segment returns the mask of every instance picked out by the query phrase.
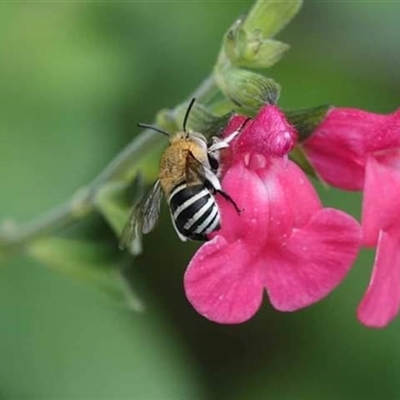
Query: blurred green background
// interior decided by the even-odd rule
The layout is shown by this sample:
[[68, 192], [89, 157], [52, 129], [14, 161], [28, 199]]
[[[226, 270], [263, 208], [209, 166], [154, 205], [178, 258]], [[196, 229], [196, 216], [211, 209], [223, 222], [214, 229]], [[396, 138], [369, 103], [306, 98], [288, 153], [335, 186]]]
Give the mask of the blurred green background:
[[[219, 326], [197, 315], [185, 299], [182, 287], [182, 274], [197, 244], [182, 244], [173, 232], [165, 207], [159, 226], [144, 240], [144, 252], [131, 266], [133, 284], [147, 305], [147, 313], [135, 314], [115, 305], [105, 296], [21, 255], [0, 269], [0, 399], [225, 399], [400, 399], [400, 318], [380, 332], [362, 327], [355, 318], [355, 308], [367, 284], [374, 254], [365, 251], [345, 282], [326, 300], [301, 312], [286, 314], [275, 312], [266, 301], [255, 318], [240, 326]], [[151, 122], [157, 110], [177, 104], [211, 71], [223, 34], [236, 17], [248, 10], [252, 2], [167, 1], [161, 2], [35, 2], [0, 4], [0, 220], [11, 218], [22, 223], [64, 200], [89, 181], [138, 133], [136, 122]], [[329, 2], [305, 0], [302, 11], [278, 38], [292, 45], [290, 53], [268, 73], [282, 85], [281, 107], [298, 108], [326, 103], [357, 107], [379, 112], [389, 112], [400, 106], [399, 2], [372, 1]], [[324, 203], [360, 215], [360, 195], [321, 190]], [[99, 216], [78, 231], [109, 246], [117, 247], [117, 240]]]

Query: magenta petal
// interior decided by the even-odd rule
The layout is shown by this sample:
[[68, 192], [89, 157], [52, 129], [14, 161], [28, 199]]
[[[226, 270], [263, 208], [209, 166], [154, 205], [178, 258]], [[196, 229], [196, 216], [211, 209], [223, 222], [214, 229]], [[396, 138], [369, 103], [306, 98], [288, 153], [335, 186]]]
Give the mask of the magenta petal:
[[335, 187], [345, 190], [362, 190], [364, 179], [364, 164], [355, 160], [352, 154], [341, 148], [340, 152], [332, 151], [332, 147], [343, 146], [342, 144], [331, 143], [327, 135], [326, 136], [313, 135], [303, 146], [312, 165], [322, 180]]
[[233, 243], [228, 244], [224, 238], [217, 235], [214, 239], [204, 244], [194, 256], [185, 274], [184, 285], [187, 298], [195, 309], [202, 315], [210, 320], [220, 323], [232, 324], [244, 322], [252, 317], [258, 309], [262, 301], [263, 287], [259, 277], [259, 272], [252, 263], [252, 256], [249, 247], [240, 240]]
[[400, 196], [400, 168], [396, 164], [396, 160], [400, 161], [400, 156], [397, 151], [391, 151], [389, 150], [378, 155], [369, 157], [366, 167], [362, 216], [363, 239], [365, 246], [375, 246], [378, 240], [380, 230], [386, 231], [399, 224]]
[[367, 291], [362, 300], [358, 308], [357, 313], [358, 319], [365, 325], [378, 328], [386, 326], [399, 312], [400, 298], [400, 232], [398, 231], [394, 234], [390, 234], [386, 232], [381, 232], [379, 238], [376, 257], [372, 276]]
[[368, 155], [367, 150], [364, 145], [365, 137], [375, 133], [376, 129], [383, 124], [385, 120], [384, 116], [372, 114], [359, 110], [338, 108], [330, 111], [325, 119], [308, 140], [305, 142], [304, 147], [311, 162], [318, 173], [327, 183], [345, 190], [361, 190], [363, 185], [365, 160]]
[[262, 246], [268, 236], [269, 216], [269, 206], [267, 189], [257, 173], [247, 168], [242, 162], [238, 162], [231, 167], [227, 172], [222, 182], [222, 187], [231, 197], [235, 202], [241, 211], [240, 215], [231, 203], [222, 198], [222, 196], [218, 196], [217, 199], [222, 215], [222, 228], [216, 233], [231, 242], [241, 238], [245, 238], [255, 246]]
[[320, 209], [302, 229], [294, 230], [293, 234], [287, 243], [282, 243], [279, 248], [268, 248], [265, 257], [265, 283], [272, 305], [277, 309], [283, 311], [293, 311], [310, 305], [318, 301], [330, 293], [343, 279], [349, 270], [358, 253], [360, 245], [360, 229], [358, 223], [350, 216], [340, 211], [332, 209]]
[[370, 153], [392, 148], [400, 147], [400, 110], [388, 115], [381, 115], [355, 109], [337, 108], [330, 111], [325, 119], [305, 143], [304, 147], [309, 158], [316, 170], [327, 183], [345, 190], [361, 190], [363, 185], [365, 164]]
[[293, 147], [297, 138], [297, 134], [295, 130], [287, 121], [283, 113], [274, 104], [262, 107], [249, 128], [246, 125], [246, 129], [242, 132], [236, 141], [234, 151], [239, 154], [250, 152], [266, 155], [282, 156], [288, 153]]
[[304, 225], [316, 211], [322, 207], [316, 191], [303, 171], [292, 161], [281, 158], [274, 158], [270, 163], [269, 167], [258, 171], [258, 173], [264, 184], [268, 193], [269, 207], [269, 233], [270, 239], [274, 239], [281, 240], [281, 237], [290, 235], [293, 227], [300, 227]]

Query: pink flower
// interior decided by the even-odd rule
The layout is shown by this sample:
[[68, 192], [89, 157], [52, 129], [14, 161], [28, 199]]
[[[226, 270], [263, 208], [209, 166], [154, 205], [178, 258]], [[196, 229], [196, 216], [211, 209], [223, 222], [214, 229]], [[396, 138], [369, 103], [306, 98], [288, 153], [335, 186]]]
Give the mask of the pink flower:
[[[294, 144], [297, 135], [276, 106], [265, 106], [253, 121], [249, 122], [231, 145], [226, 155], [222, 187], [233, 199], [242, 211], [239, 215], [231, 204], [221, 197], [217, 198], [222, 214], [222, 228], [198, 250], [189, 264], [184, 280], [186, 294], [193, 307], [206, 318], [219, 323], [241, 323], [252, 317], [260, 307], [265, 289], [274, 308], [283, 311], [293, 311], [311, 305], [326, 296], [342, 281], [357, 255], [360, 244], [360, 230], [356, 220], [344, 213], [335, 209], [323, 208], [313, 187], [299, 167], [288, 159], [287, 154]], [[233, 133], [243, 122], [245, 118], [241, 116], [233, 116], [223, 135]]]
[[373, 327], [384, 327], [398, 314], [400, 303], [400, 223], [399, 219], [400, 201], [400, 110], [388, 115], [380, 115], [354, 109], [333, 109], [304, 146], [309, 158], [322, 178], [331, 185], [348, 190], [363, 190], [362, 222], [363, 244], [367, 246], [377, 246], [377, 251], [372, 276], [367, 291], [359, 305], [357, 314], [359, 319], [363, 324]]

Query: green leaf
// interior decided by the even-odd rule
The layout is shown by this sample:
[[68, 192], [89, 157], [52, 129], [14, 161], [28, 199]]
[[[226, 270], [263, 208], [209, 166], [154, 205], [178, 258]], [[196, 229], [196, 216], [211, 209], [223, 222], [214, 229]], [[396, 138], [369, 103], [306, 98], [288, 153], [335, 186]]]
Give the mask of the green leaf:
[[36, 260], [38, 260], [50, 268], [58, 271], [78, 281], [83, 282], [97, 288], [106, 293], [119, 302], [128, 303], [129, 307], [136, 311], [142, 311], [143, 307], [142, 303], [133, 293], [121, 273], [120, 267], [116, 262], [116, 255], [114, 249], [107, 249], [105, 246], [89, 242], [73, 239], [69, 239], [53, 237], [36, 240], [27, 246], [27, 253]]
[[258, 0], [251, 9], [242, 24], [242, 28], [247, 32], [249, 38], [269, 39], [275, 35], [289, 23], [298, 12], [302, 4], [302, 0]]
[[331, 107], [330, 105], [322, 105], [320, 106], [304, 109], [289, 111], [285, 111], [285, 115], [287, 119], [297, 130], [299, 134], [299, 138], [300, 142], [305, 140], [312, 134], [315, 129], [324, 119], [327, 113]]

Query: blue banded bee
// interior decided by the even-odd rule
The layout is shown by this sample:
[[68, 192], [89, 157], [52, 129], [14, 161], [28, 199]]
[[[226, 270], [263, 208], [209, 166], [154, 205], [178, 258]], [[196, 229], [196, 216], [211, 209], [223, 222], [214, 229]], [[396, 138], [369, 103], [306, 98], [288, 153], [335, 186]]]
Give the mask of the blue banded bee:
[[192, 240], [207, 240], [207, 235], [219, 229], [221, 224], [219, 208], [215, 199], [217, 193], [227, 200], [240, 213], [239, 208], [231, 197], [223, 190], [219, 179], [220, 171], [220, 150], [229, 147], [229, 143], [238, 135], [246, 122], [237, 130], [224, 139], [212, 137], [210, 145], [202, 134], [186, 131], [187, 120], [195, 99], [192, 99], [185, 114], [183, 122], [183, 130], [171, 136], [167, 133], [154, 126], [143, 124], [137, 124], [141, 127], [154, 130], [170, 137], [168, 146], [160, 159], [159, 174], [158, 179], [150, 191], [138, 205], [134, 208], [122, 234], [120, 248], [129, 247], [133, 240], [142, 233], [149, 233], [154, 227], [157, 221], [160, 210], [161, 197], [163, 191], [168, 203], [173, 225], [181, 241]]

